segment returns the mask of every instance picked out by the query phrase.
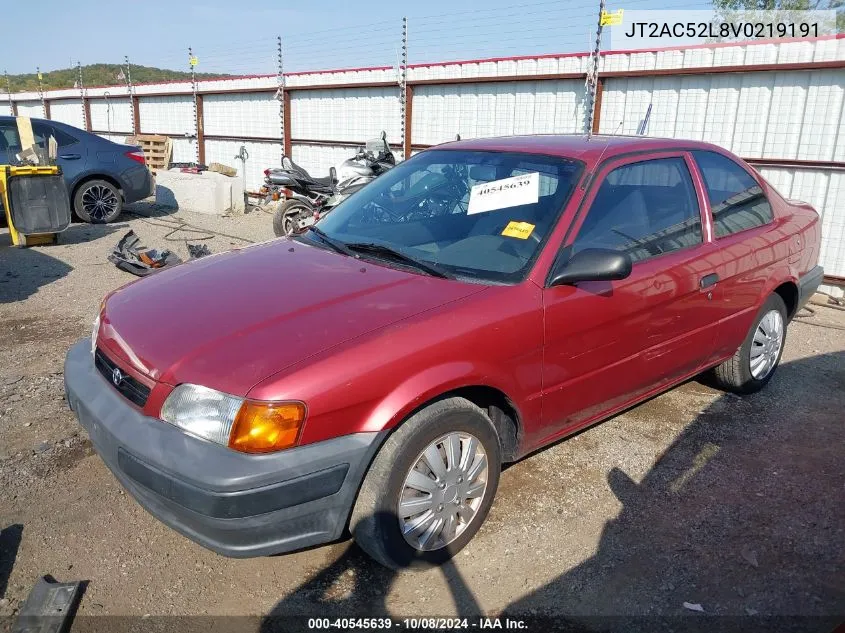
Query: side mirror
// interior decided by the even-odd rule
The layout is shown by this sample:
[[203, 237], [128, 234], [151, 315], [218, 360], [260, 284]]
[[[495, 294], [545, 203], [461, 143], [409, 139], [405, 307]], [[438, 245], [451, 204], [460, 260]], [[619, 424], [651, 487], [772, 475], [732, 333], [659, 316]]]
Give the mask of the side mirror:
[[605, 249], [586, 249], [577, 253], [573, 256], [554, 273], [551, 280], [550, 286], [570, 284], [585, 281], [607, 281], [624, 279], [631, 274], [633, 262], [628, 254], [613, 250]]

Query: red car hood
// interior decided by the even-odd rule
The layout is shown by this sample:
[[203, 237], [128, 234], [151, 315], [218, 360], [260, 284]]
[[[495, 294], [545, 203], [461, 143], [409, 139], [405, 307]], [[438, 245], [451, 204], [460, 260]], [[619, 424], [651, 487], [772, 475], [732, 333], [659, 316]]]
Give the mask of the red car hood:
[[483, 286], [442, 279], [389, 268], [287, 240], [277, 240], [212, 256], [157, 273], [123, 288], [107, 299], [99, 341], [152, 379], [172, 384], [191, 382], [241, 396], [260, 381], [303, 359], [356, 337], [482, 290]]

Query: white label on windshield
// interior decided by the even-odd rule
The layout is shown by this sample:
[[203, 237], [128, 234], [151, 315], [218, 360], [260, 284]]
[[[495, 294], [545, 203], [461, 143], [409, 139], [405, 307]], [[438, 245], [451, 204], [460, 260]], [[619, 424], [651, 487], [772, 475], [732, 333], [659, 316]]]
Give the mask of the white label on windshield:
[[472, 187], [468, 207], [468, 214], [474, 214], [528, 204], [538, 203], [539, 185], [539, 173], [534, 172], [522, 175], [480, 184]]

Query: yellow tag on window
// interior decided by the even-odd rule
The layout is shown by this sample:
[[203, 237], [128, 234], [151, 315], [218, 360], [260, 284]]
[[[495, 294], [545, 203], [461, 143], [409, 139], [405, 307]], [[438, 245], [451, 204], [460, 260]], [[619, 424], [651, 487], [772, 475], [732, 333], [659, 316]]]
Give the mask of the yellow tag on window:
[[532, 233], [536, 225], [524, 222], [511, 221], [504, 229], [501, 234], [504, 236], [512, 237], [520, 239], [527, 239]]

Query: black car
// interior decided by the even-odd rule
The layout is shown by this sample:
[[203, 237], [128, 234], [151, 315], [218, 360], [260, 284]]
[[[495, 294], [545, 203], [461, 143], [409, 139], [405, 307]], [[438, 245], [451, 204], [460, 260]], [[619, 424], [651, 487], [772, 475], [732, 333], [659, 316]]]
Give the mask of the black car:
[[[134, 146], [118, 144], [75, 127], [60, 122], [32, 118], [32, 127], [36, 144], [45, 148], [48, 139], [51, 135], [55, 138], [58, 148], [57, 164], [61, 167], [70, 196], [73, 209], [78, 217], [84, 221], [94, 223], [106, 223], [114, 221], [120, 214], [123, 204], [138, 201], [155, 193], [154, 177], [146, 165], [141, 149]], [[15, 116], [0, 116], [0, 163], [16, 164], [15, 155], [22, 150]]]

